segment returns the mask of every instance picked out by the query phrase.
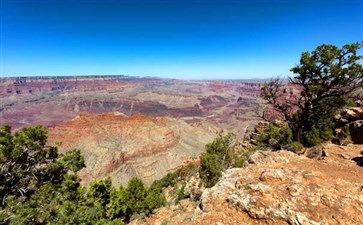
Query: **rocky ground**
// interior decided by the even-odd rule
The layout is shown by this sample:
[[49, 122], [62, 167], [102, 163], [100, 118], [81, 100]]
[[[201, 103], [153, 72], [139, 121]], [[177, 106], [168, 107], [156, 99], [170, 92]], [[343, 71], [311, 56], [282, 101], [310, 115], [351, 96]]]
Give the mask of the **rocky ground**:
[[214, 187], [204, 190], [200, 200], [196, 202], [184, 199], [179, 205], [160, 209], [153, 215], [143, 220], [134, 221], [130, 224], [252, 224], [363, 224], [363, 158], [359, 151], [363, 150], [363, 145], [357, 145], [351, 144], [343, 146], [327, 143], [319, 146], [324, 152], [324, 156], [312, 159], [286, 151], [259, 151], [254, 154], [245, 168], [238, 168], [227, 170], [219, 181]]

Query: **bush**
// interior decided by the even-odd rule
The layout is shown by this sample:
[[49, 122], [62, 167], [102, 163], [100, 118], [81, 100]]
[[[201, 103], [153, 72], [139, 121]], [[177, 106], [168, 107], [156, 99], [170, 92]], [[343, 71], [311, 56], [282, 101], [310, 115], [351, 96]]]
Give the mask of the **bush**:
[[218, 180], [221, 176], [224, 165], [223, 157], [219, 156], [221, 155], [208, 153], [203, 157], [203, 159], [199, 170], [200, 176], [204, 182], [206, 187], [208, 188], [214, 186], [217, 182]]
[[[258, 141], [258, 145], [265, 147], [269, 146], [276, 150], [278, 150], [282, 148], [283, 147], [287, 147], [291, 142], [292, 144], [292, 132], [290, 128], [286, 127], [282, 127], [280, 128], [276, 127], [271, 123], [267, 129], [264, 133], [260, 135], [260, 137]], [[270, 140], [274, 140], [278, 143], [274, 143]]]
[[200, 176], [204, 182], [206, 187], [213, 187], [220, 177], [221, 177], [222, 171], [234, 165], [235, 156], [234, 149], [238, 143], [235, 135], [231, 133], [224, 135], [220, 132], [217, 137], [213, 141], [213, 142], [206, 145], [206, 152], [201, 161], [201, 165], [199, 171]]
[[301, 149], [303, 149], [304, 146], [301, 143], [297, 142], [296, 142], [292, 141], [294, 142], [289, 143], [287, 147], [287, 150], [295, 153], [300, 153]]
[[170, 173], [169, 173], [161, 179], [159, 180], [154, 181], [150, 187], [150, 189], [156, 190], [160, 192], [161, 192], [163, 188], [165, 188], [169, 186], [174, 186], [177, 182], [179, 178], [181, 173], [181, 169], [178, 169], [177, 171]]
[[309, 131], [307, 131], [303, 137], [303, 142], [305, 146], [314, 146], [324, 141], [331, 139], [333, 136], [333, 130], [330, 128], [314, 128]]
[[176, 205], [177, 204], [182, 200], [185, 198], [185, 193], [184, 195], [185, 186], [187, 185], [183, 185], [180, 190], [175, 201]]

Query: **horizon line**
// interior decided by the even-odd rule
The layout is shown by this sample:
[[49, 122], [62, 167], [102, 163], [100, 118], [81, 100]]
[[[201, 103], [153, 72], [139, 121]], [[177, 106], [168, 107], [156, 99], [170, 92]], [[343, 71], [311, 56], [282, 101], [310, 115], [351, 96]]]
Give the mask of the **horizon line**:
[[[165, 77], [153, 76], [143, 76], [137, 75], [115, 74], [78, 74], [58, 75], [53, 74], [51, 75], [16, 75], [6, 76], [0, 75], [0, 79], [9, 79], [34, 78], [38, 79], [61, 78], [84, 77], [117, 77], [131, 78], [140, 79], [148, 79], [146, 78], [165, 80], [173, 80], [194, 81], [207, 81], [211, 80], [215, 81], [226, 80], [237, 80], [235, 81], [242, 80], [267, 80], [271, 79], [276, 76], [271, 76], [269, 78], [265, 77], [243, 78], [209, 78], [211, 79], [205, 78], [188, 79], [178, 78]], [[289, 77], [286, 75], [287, 76], [277, 75], [277, 76], [280, 77]]]

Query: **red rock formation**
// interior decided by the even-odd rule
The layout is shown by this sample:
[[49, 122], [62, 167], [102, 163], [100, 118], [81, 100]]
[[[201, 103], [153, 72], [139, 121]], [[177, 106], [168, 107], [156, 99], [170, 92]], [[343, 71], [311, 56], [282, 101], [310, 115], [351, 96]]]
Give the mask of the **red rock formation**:
[[49, 145], [57, 142], [61, 142], [60, 150], [65, 151], [74, 148], [81, 149], [86, 161], [87, 168], [81, 171], [80, 175], [84, 182], [88, 182], [95, 178], [100, 179], [108, 176], [112, 176], [115, 183], [126, 183], [131, 177], [136, 176], [140, 177], [148, 183], [163, 176], [172, 169], [182, 165], [184, 160], [197, 155], [204, 151], [204, 145], [212, 140], [214, 135], [207, 132], [200, 128], [194, 128], [184, 122], [164, 117], [153, 118], [140, 114], [135, 114], [131, 116], [127, 116], [119, 113], [112, 113], [94, 114], [83, 112], [79, 116], [72, 120], [64, 123], [57, 127], [49, 129]]

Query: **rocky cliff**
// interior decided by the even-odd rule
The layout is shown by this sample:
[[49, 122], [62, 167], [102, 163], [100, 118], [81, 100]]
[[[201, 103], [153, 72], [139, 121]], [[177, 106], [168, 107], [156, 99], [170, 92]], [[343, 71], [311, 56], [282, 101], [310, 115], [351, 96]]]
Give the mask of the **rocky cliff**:
[[140, 114], [136, 114], [129, 116], [119, 113], [107, 113], [101, 114], [81, 113], [78, 117], [57, 127], [49, 129], [49, 144], [61, 143], [60, 147], [61, 151], [66, 151], [73, 148], [77, 148], [81, 150], [85, 158], [87, 167], [79, 173], [84, 183], [87, 183], [94, 179], [101, 179], [111, 175], [115, 185], [124, 184], [133, 177], [140, 177], [148, 184], [155, 180], [161, 178], [181, 165], [184, 161], [193, 157], [198, 157], [199, 154], [204, 151], [204, 146], [213, 139], [215, 133], [213, 128], [200, 126], [194, 127], [180, 120], [164, 117], [150, 117]]
[[363, 158], [359, 153], [363, 146], [350, 144], [346, 147], [333, 144], [326, 144], [321, 146], [327, 154], [318, 160], [309, 158], [286, 151], [259, 151], [254, 154], [245, 168], [236, 168], [227, 170], [217, 184], [209, 189], [205, 189], [199, 202], [184, 200], [178, 205], [170, 208], [162, 208], [152, 216], [143, 221], [133, 221], [133, 224], [223, 224], [292, 224], [296, 225], [321, 224], [363, 224]]

